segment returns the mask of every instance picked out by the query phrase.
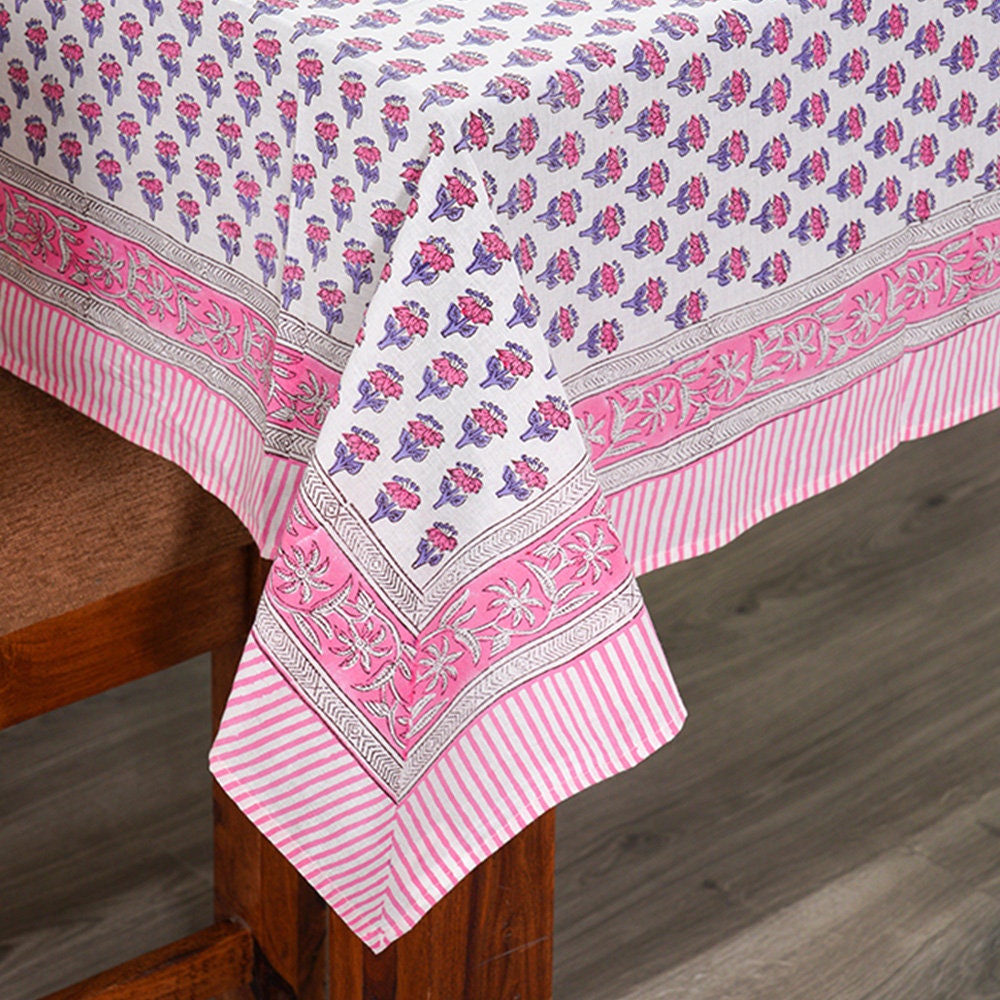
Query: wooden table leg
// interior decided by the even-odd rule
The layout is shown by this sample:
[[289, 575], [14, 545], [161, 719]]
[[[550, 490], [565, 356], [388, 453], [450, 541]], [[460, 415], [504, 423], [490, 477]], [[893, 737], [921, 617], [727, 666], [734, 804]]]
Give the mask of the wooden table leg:
[[473, 871], [411, 930], [377, 956], [334, 914], [330, 914], [330, 1000], [550, 1000], [552, 987], [552, 955], [555, 810], [549, 811]]
[[[213, 786], [215, 853], [215, 900], [216, 920], [235, 920], [250, 928], [255, 945], [254, 995], [260, 1000], [328, 1000], [327, 957], [328, 907], [284, 857], [265, 839], [216, 782]], [[242, 652], [242, 639], [212, 652], [213, 734], [217, 730]], [[248, 632], [269, 564], [255, 558], [247, 568], [246, 628]]]

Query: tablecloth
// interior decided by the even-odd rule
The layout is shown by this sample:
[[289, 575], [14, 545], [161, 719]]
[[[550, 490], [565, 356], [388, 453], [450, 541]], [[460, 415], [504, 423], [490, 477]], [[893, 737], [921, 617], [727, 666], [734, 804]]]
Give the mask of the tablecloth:
[[1000, 0], [770, 0], [469, 0], [141, 0], [8, 0], [0, 6], [0, 281], [0, 364], [182, 466], [240, 515], [274, 565], [210, 761], [214, 773], [240, 806], [376, 951], [406, 930], [471, 867], [560, 799], [639, 761], [678, 732], [685, 714], [634, 576], [720, 545], [766, 515], [849, 477], [899, 443], [1000, 405]]

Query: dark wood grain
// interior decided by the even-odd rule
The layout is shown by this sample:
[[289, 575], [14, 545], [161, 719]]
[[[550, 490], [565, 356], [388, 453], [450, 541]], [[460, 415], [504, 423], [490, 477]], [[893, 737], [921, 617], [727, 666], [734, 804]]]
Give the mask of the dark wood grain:
[[468, 875], [409, 932], [377, 956], [331, 913], [331, 1000], [533, 1000], [548, 1000], [551, 993], [555, 810], [546, 813]]
[[222, 993], [250, 983], [252, 969], [253, 943], [248, 931], [233, 924], [218, 924], [48, 996], [45, 1000], [210, 1000]]
[[[651, 574], [641, 582], [691, 716], [676, 742], [630, 772], [561, 805], [557, 877], [556, 996], [566, 1000], [682, 996], [697, 980], [670, 976], [687, 967], [701, 975], [727, 955], [728, 944], [840, 882], [848, 893], [858, 870], [879, 878], [877, 861], [895, 850], [914, 851], [911, 840], [1000, 787], [1000, 414], [993, 414], [899, 449], [853, 481], [766, 521], [718, 552]], [[824, 941], [821, 924], [794, 920], [795, 946], [785, 955], [743, 951], [720, 997], [868, 997], [851, 986], [855, 961], [873, 990], [878, 984], [874, 953], [858, 951], [853, 941]], [[975, 870], [997, 841], [981, 830], [943, 905], [967, 935], [965, 956], [986, 955], [996, 926], [991, 908], [965, 903], [985, 888]], [[903, 885], [895, 883], [865, 915], [869, 927], [882, 923], [889, 938], [907, 925]], [[936, 930], [929, 915], [912, 936], [907, 961], [917, 962]], [[872, 996], [936, 999], [934, 988], [914, 975], [907, 988]], [[795, 966], [787, 981], [760, 971], [772, 960]], [[826, 968], [829, 993], [809, 993], [807, 987]], [[835, 976], [823, 947], [845, 956]], [[759, 993], [735, 990], [742, 981], [764, 984]], [[957, 846], [945, 837], [939, 851], [956, 858]], [[988, 962], [963, 977], [992, 976]]]
[[248, 566], [255, 550], [250, 545], [228, 551], [77, 609], [0, 637], [0, 728], [17, 723], [175, 664], [234, 640], [244, 630]]

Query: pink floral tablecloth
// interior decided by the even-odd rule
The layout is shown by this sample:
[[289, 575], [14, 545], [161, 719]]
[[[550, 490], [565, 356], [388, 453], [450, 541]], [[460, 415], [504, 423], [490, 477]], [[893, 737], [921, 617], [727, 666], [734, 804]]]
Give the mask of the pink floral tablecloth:
[[221, 784], [359, 934], [377, 950], [407, 929], [471, 867], [564, 797], [637, 762], [677, 733], [685, 716], [634, 575], [712, 549], [770, 513], [846, 478], [906, 438], [929, 433], [1000, 404], [1000, 0], [719, 0], [314, 0], [2, 0], [0, 33], [0, 364], [182, 466], [236, 511], [275, 563], [210, 762]]

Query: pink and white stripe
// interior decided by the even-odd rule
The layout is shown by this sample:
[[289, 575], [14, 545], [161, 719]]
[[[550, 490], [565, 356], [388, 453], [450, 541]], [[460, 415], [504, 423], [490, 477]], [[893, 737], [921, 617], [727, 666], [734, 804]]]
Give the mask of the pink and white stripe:
[[552, 670], [508, 694], [480, 715], [449, 747], [413, 789], [396, 806], [252, 642], [238, 676], [210, 759], [213, 772], [238, 805], [376, 952], [408, 929], [464, 875], [542, 813], [574, 793], [635, 764], [670, 740], [680, 729], [686, 713], [676, 694], [652, 625], [645, 610], [620, 631], [577, 661]]
[[609, 496], [609, 515], [632, 558], [636, 575], [714, 550], [770, 515], [842, 483], [888, 453], [901, 442], [927, 435], [1000, 407], [1000, 316], [993, 316], [915, 351], [903, 353], [886, 365], [841, 390], [769, 421], [728, 445], [672, 473], [638, 483]]

